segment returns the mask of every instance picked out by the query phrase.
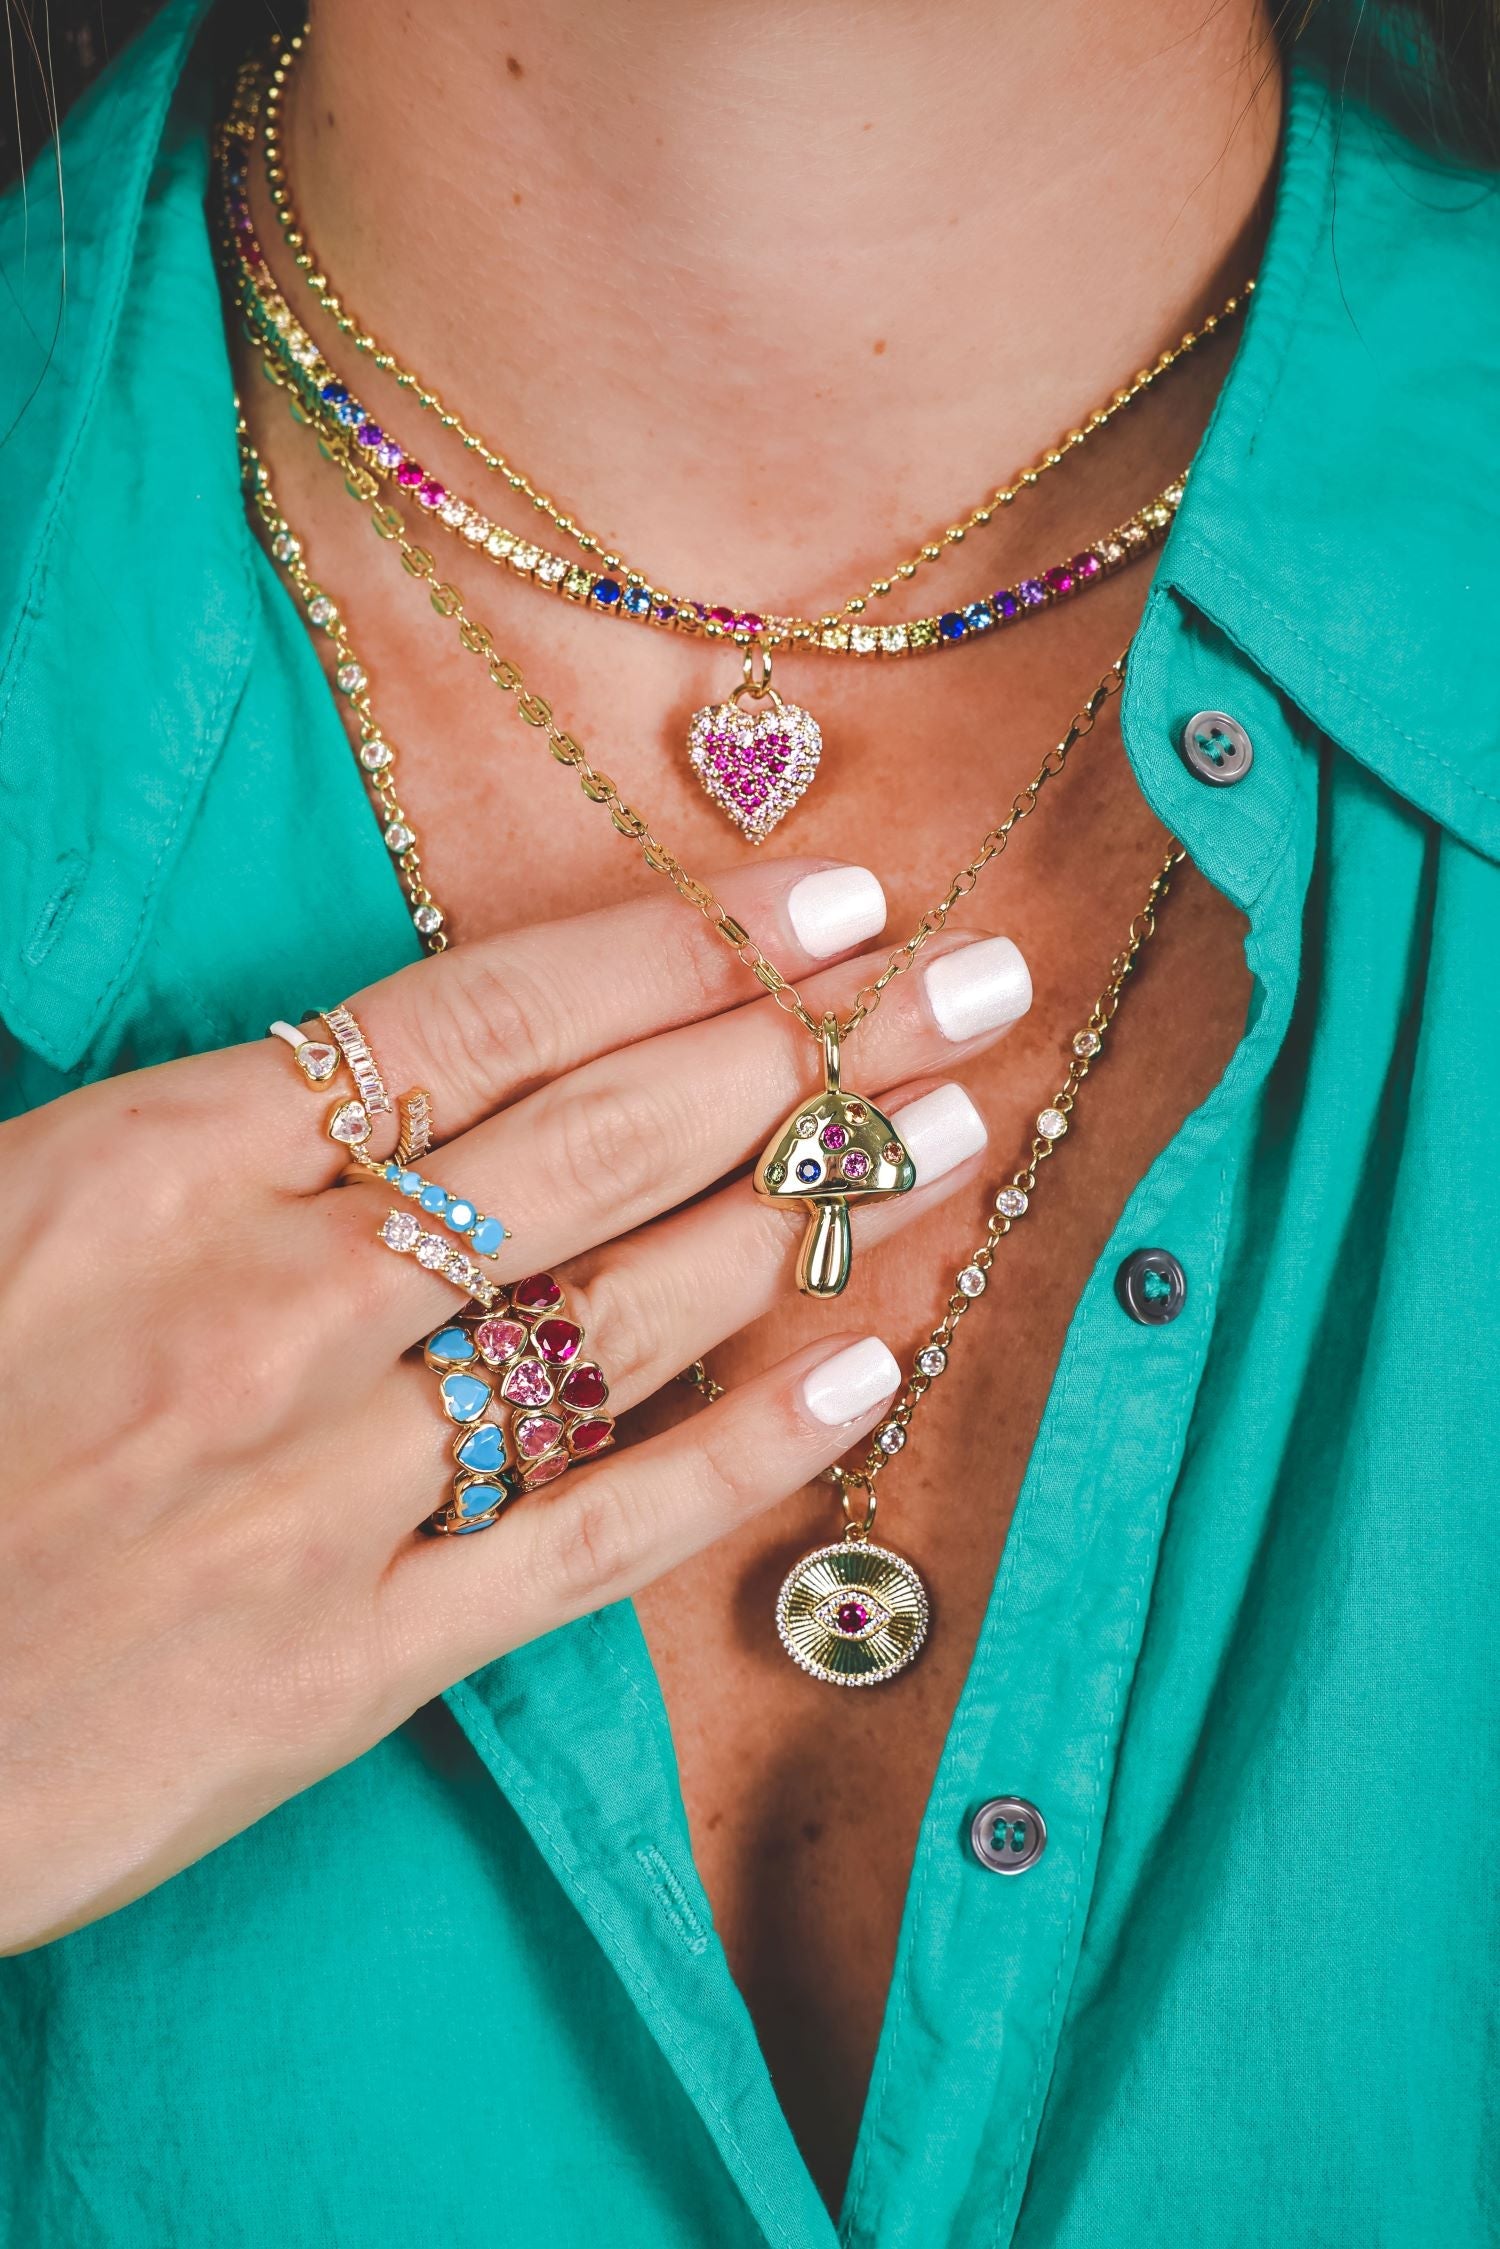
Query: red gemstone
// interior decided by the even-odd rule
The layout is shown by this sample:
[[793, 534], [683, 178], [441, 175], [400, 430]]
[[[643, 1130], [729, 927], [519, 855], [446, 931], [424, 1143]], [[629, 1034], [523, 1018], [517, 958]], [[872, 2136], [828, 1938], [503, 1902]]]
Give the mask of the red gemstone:
[[420, 465], [410, 460], [402, 462], [396, 473], [396, 480], [403, 488], [411, 488], [421, 485], [424, 480], [424, 472]]
[[613, 1419], [604, 1416], [578, 1423], [568, 1436], [569, 1449], [576, 1454], [592, 1454], [605, 1447], [612, 1439], [614, 1427]]
[[555, 1414], [534, 1413], [519, 1417], [515, 1425], [515, 1436], [518, 1452], [523, 1460], [534, 1461], [554, 1450], [562, 1438], [563, 1424]]
[[753, 613], [744, 613], [735, 620], [735, 629], [737, 633], [749, 635], [758, 635], [764, 630], [764, 619]]
[[734, 612], [725, 606], [715, 606], [706, 611], [709, 620], [727, 629], [733, 629], [736, 621]]
[[592, 1362], [580, 1362], [563, 1377], [559, 1393], [563, 1402], [573, 1410], [592, 1411], [603, 1405], [608, 1394], [608, 1386], [600, 1368]]
[[575, 1322], [564, 1319], [549, 1319], [538, 1324], [534, 1331], [534, 1342], [543, 1359], [555, 1364], [565, 1365], [575, 1357], [583, 1340], [582, 1331]]
[[870, 1619], [869, 1611], [858, 1600], [850, 1600], [840, 1605], [836, 1613], [836, 1622], [839, 1632], [855, 1636], [868, 1626]]
[[570, 1463], [566, 1454], [557, 1454], [539, 1462], [524, 1473], [522, 1481], [525, 1489], [534, 1490], [548, 1483], [565, 1473]]
[[1073, 590], [1074, 580], [1071, 569], [1066, 566], [1058, 565], [1046, 571], [1043, 577], [1043, 582], [1048, 592], [1055, 596], [1067, 594]]
[[1070, 566], [1076, 576], [1083, 579], [1090, 579], [1098, 575], [1103, 567], [1101, 557], [1093, 551], [1086, 551], [1074, 557]]
[[516, 1284], [511, 1292], [513, 1306], [524, 1312], [536, 1312], [549, 1310], [562, 1302], [562, 1289], [550, 1274], [540, 1273], [525, 1278]]
[[501, 1365], [514, 1356], [529, 1340], [528, 1330], [521, 1322], [511, 1319], [495, 1318], [483, 1321], [475, 1331], [475, 1343], [482, 1357], [492, 1365]]

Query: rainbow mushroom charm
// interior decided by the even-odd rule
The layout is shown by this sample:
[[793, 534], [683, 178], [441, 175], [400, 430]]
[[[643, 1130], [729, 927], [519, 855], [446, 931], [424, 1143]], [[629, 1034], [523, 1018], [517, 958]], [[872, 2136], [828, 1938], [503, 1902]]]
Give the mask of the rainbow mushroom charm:
[[824, 1297], [838, 1296], [848, 1281], [852, 1260], [849, 1202], [908, 1192], [916, 1183], [915, 1167], [889, 1119], [869, 1099], [841, 1091], [839, 1030], [836, 1018], [829, 1015], [821, 1027], [826, 1085], [821, 1093], [800, 1105], [767, 1147], [754, 1172], [755, 1190], [769, 1199], [804, 1204], [811, 1213], [799, 1260], [798, 1285], [804, 1293]]

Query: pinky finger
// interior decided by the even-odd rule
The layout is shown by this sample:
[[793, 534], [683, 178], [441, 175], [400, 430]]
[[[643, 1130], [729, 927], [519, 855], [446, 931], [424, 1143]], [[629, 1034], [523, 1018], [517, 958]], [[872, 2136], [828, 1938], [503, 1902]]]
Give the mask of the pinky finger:
[[513, 1503], [493, 1530], [477, 1538], [421, 1542], [405, 1550], [385, 1582], [393, 1640], [423, 1672], [423, 1692], [436, 1693], [467, 1673], [554, 1628], [631, 1594], [750, 1518], [792, 1495], [869, 1432], [900, 1385], [900, 1365], [879, 1337], [845, 1338], [813, 1345], [679, 1426]]

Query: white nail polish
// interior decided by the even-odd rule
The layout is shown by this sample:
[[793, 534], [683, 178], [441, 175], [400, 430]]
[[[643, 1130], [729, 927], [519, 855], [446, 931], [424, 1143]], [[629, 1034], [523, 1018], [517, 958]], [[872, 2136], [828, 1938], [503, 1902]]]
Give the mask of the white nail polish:
[[817, 960], [831, 957], [879, 934], [885, 925], [887, 911], [884, 892], [876, 876], [864, 867], [839, 866], [820, 870], [802, 878], [787, 895], [787, 910], [796, 939], [807, 955]]
[[901, 1369], [888, 1347], [878, 1337], [868, 1337], [844, 1348], [814, 1368], [803, 1380], [802, 1393], [804, 1408], [815, 1421], [830, 1427], [846, 1424], [876, 1409], [900, 1387]]
[[930, 1183], [983, 1149], [988, 1138], [984, 1118], [963, 1088], [955, 1084], [946, 1084], [918, 1098], [893, 1116], [892, 1121], [913, 1160], [919, 1186]]
[[1009, 938], [1001, 936], [971, 944], [933, 960], [925, 972], [925, 989], [934, 1016], [945, 1037], [956, 1043], [998, 1030], [1023, 1016], [1030, 1007], [1033, 988], [1022, 952]]

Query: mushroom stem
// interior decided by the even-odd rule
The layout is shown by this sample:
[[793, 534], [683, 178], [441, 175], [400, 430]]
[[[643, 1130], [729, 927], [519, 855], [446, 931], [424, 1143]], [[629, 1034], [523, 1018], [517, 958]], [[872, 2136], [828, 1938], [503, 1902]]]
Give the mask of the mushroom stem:
[[814, 1201], [812, 1213], [803, 1241], [798, 1273], [799, 1287], [803, 1293], [831, 1298], [843, 1292], [849, 1277], [852, 1259], [852, 1243], [847, 1201], [842, 1195]]

